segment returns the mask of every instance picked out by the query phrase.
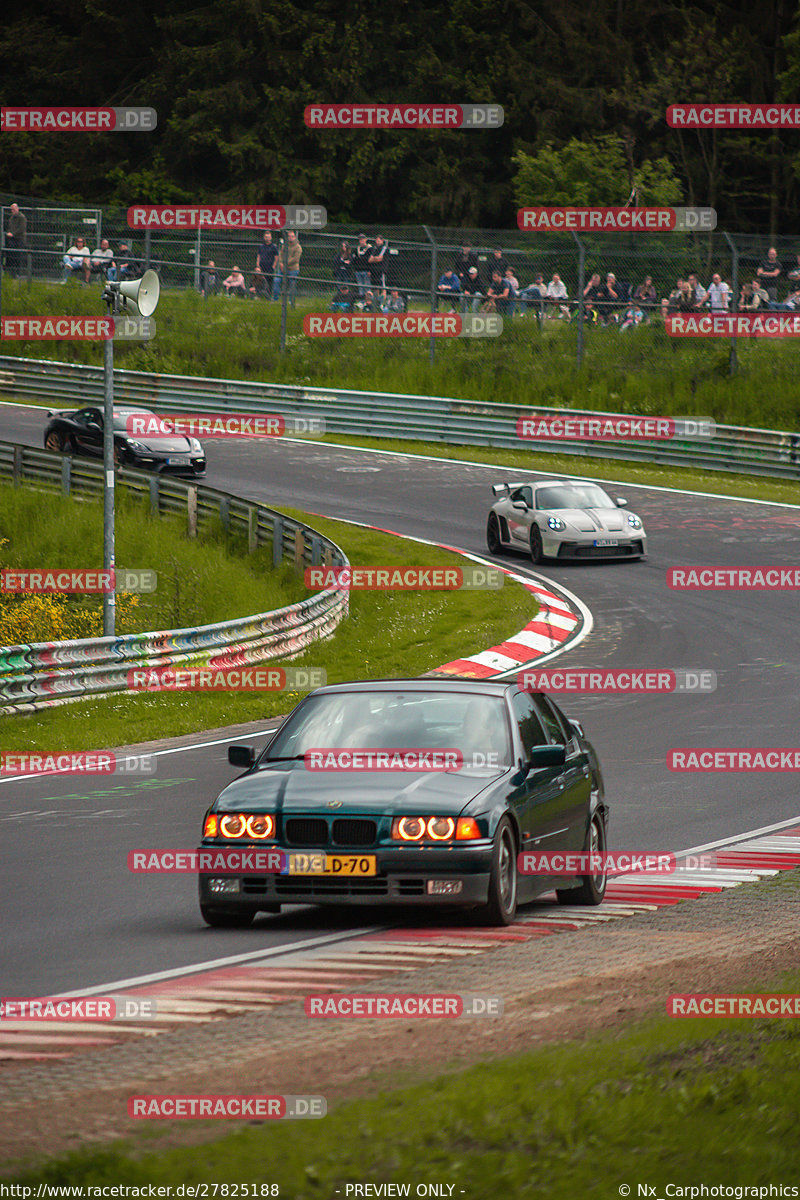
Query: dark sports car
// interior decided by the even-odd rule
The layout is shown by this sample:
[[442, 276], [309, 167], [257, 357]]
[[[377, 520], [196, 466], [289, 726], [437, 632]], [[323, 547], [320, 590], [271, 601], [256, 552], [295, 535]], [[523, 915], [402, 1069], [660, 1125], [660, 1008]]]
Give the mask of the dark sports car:
[[600, 904], [605, 891], [605, 874], [565, 878], [518, 873], [518, 854], [525, 851], [601, 851], [606, 849], [607, 811], [599, 762], [579, 723], [566, 718], [548, 696], [521, 691], [515, 683], [420, 679], [341, 684], [315, 690], [294, 709], [258, 756], [246, 745], [229, 746], [229, 761], [248, 770], [220, 793], [204, 819], [202, 848], [279, 851], [259, 858], [267, 875], [246, 871], [214, 875], [209, 854], [199, 879], [201, 916], [211, 926], [248, 926], [258, 911], [277, 912], [282, 904], [374, 904], [479, 907], [490, 924], [510, 924], [519, 904], [555, 887], [563, 903]]
[[[180, 435], [173, 435], [154, 437], [149, 435], [138, 437], [130, 433], [130, 419], [135, 416], [154, 418], [152, 411], [138, 406], [114, 406], [114, 453], [115, 465], [155, 469], [159, 472], [199, 476], [205, 474], [206, 464], [205, 451], [197, 439]], [[47, 411], [49, 420], [44, 435], [44, 447], [55, 452], [82, 454], [99, 458], [103, 456], [104, 413], [102, 407], [87, 407], [79, 410]]]

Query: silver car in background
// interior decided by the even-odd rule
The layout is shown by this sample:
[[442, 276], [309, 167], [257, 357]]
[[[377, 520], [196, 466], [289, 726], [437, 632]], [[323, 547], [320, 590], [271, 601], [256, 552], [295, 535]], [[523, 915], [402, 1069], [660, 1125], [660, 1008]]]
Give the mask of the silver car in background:
[[620, 497], [613, 499], [595, 482], [561, 479], [534, 483], [508, 482], [493, 485], [492, 492], [497, 498], [489, 513], [486, 537], [489, 551], [496, 555], [507, 549], [516, 549], [529, 553], [533, 562], [539, 564], [546, 558], [567, 560], [643, 558], [647, 549], [646, 534], [641, 520], [635, 513], [627, 511], [627, 501]]

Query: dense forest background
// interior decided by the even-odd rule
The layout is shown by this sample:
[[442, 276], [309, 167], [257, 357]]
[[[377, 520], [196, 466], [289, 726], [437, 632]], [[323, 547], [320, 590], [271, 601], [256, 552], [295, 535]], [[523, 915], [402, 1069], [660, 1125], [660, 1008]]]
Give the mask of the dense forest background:
[[[800, 94], [800, 29], [793, 0], [741, 0], [682, 3], [671, 0], [451, 1], [438, 9], [421, 0], [377, 4], [354, 0], [285, 0], [280, 5], [257, 0], [141, 0], [136, 5], [102, 0], [31, 0], [6, 11], [0, 34], [3, 105], [149, 105], [158, 111], [158, 130], [149, 134], [1, 134], [0, 191], [65, 201], [120, 204], [201, 200], [324, 204], [330, 220], [499, 228], [514, 224], [518, 203], [624, 203], [632, 185], [639, 189], [639, 203], [669, 202], [716, 207], [721, 229], [793, 235], [800, 219], [800, 132], [680, 131], [667, 128], [664, 109], [671, 103], [690, 101], [793, 102]], [[498, 103], [505, 109], [505, 125], [494, 132], [317, 132], [304, 127], [303, 110], [309, 103], [382, 100]]]

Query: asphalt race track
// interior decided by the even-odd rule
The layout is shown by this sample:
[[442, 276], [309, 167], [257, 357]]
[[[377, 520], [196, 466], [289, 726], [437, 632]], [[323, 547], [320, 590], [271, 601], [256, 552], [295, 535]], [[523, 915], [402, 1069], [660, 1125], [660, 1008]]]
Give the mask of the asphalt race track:
[[[677, 592], [665, 585], [668, 566], [701, 564], [794, 566], [800, 563], [800, 508], [693, 496], [622, 484], [606, 486], [612, 495], [624, 495], [644, 520], [651, 551], [646, 562], [537, 567], [537, 573], [574, 591], [593, 612], [594, 630], [559, 666], [708, 668], [718, 674], [717, 692], [695, 696], [585, 697], [562, 702], [567, 711], [581, 719], [599, 751], [612, 812], [610, 847], [657, 851], [693, 847], [794, 817], [800, 812], [798, 777], [793, 773], [673, 774], [666, 768], [666, 752], [676, 746], [797, 746], [800, 633], [796, 592]], [[127, 782], [59, 777], [0, 781], [0, 868], [2, 879], [4, 994], [26, 996], [74, 990], [386, 922], [380, 909], [340, 913], [296, 908], [261, 918], [247, 931], [206, 930], [197, 911], [194, 876], [134, 876], [125, 868], [128, 850], [148, 846], [195, 847], [205, 806], [234, 773], [225, 760], [227, 742], [198, 736], [161, 754], [156, 775]], [[207, 441], [208, 483], [263, 502], [367, 523], [485, 554], [484, 532], [492, 484], [504, 476], [494, 469], [296, 442]], [[44, 411], [0, 405], [0, 439], [41, 447]], [[528, 572], [529, 560], [512, 556], [498, 560]]]

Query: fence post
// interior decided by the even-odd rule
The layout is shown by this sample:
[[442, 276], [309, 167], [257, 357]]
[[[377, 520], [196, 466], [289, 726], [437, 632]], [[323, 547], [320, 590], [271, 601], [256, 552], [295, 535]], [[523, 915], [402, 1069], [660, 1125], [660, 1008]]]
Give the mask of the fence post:
[[256, 506], [251, 506], [248, 511], [248, 553], [251, 554], [255, 552], [258, 546], [258, 510]]
[[283, 530], [284, 528], [283, 521], [279, 519], [273, 519], [273, 567], [278, 567], [282, 561], [283, 555]]
[[61, 472], [62, 490], [64, 494], [69, 495], [71, 486], [71, 472], [72, 460], [69, 456], [62, 460], [61, 467]]
[[225, 532], [229, 532], [230, 528], [230, 497], [225, 497], [220, 501], [219, 510], [220, 521]]
[[201, 262], [201, 229], [198, 224], [195, 251], [195, 259], [194, 286], [196, 291], [200, 291], [201, 271], [202, 267]]
[[[432, 247], [431, 252], [431, 298], [430, 302], [432, 315], [435, 311], [437, 272], [437, 244], [427, 225], [423, 225], [424, 230]], [[432, 331], [430, 338], [429, 349], [429, 360], [432, 364], [435, 359], [435, 338]]]
[[14, 447], [13, 456], [13, 461], [12, 484], [15, 487], [20, 486], [22, 481], [23, 463], [23, 447], [19, 445]]
[[[730, 311], [738, 312], [738, 298], [739, 294], [738, 279], [739, 257], [738, 248], [727, 232], [723, 231], [724, 236], [732, 253], [732, 301]], [[729, 376], [734, 376], [738, 372], [737, 340], [734, 334], [730, 340], [729, 367]]]
[[583, 361], [584, 339], [584, 298], [585, 276], [585, 249], [583, 244], [573, 230], [572, 235], [578, 248], [578, 306], [577, 311], [578, 319], [576, 359], [576, 365], [580, 369]]
[[198, 493], [196, 485], [187, 487], [187, 537], [192, 538], [197, 538], [197, 509]]
[[294, 556], [295, 566], [298, 573], [302, 573], [304, 564], [305, 550], [305, 536], [303, 528], [298, 525], [295, 529], [295, 552]]
[[158, 516], [160, 512], [160, 490], [159, 485], [161, 477], [157, 475], [150, 478], [149, 485], [150, 510], [152, 516]]

